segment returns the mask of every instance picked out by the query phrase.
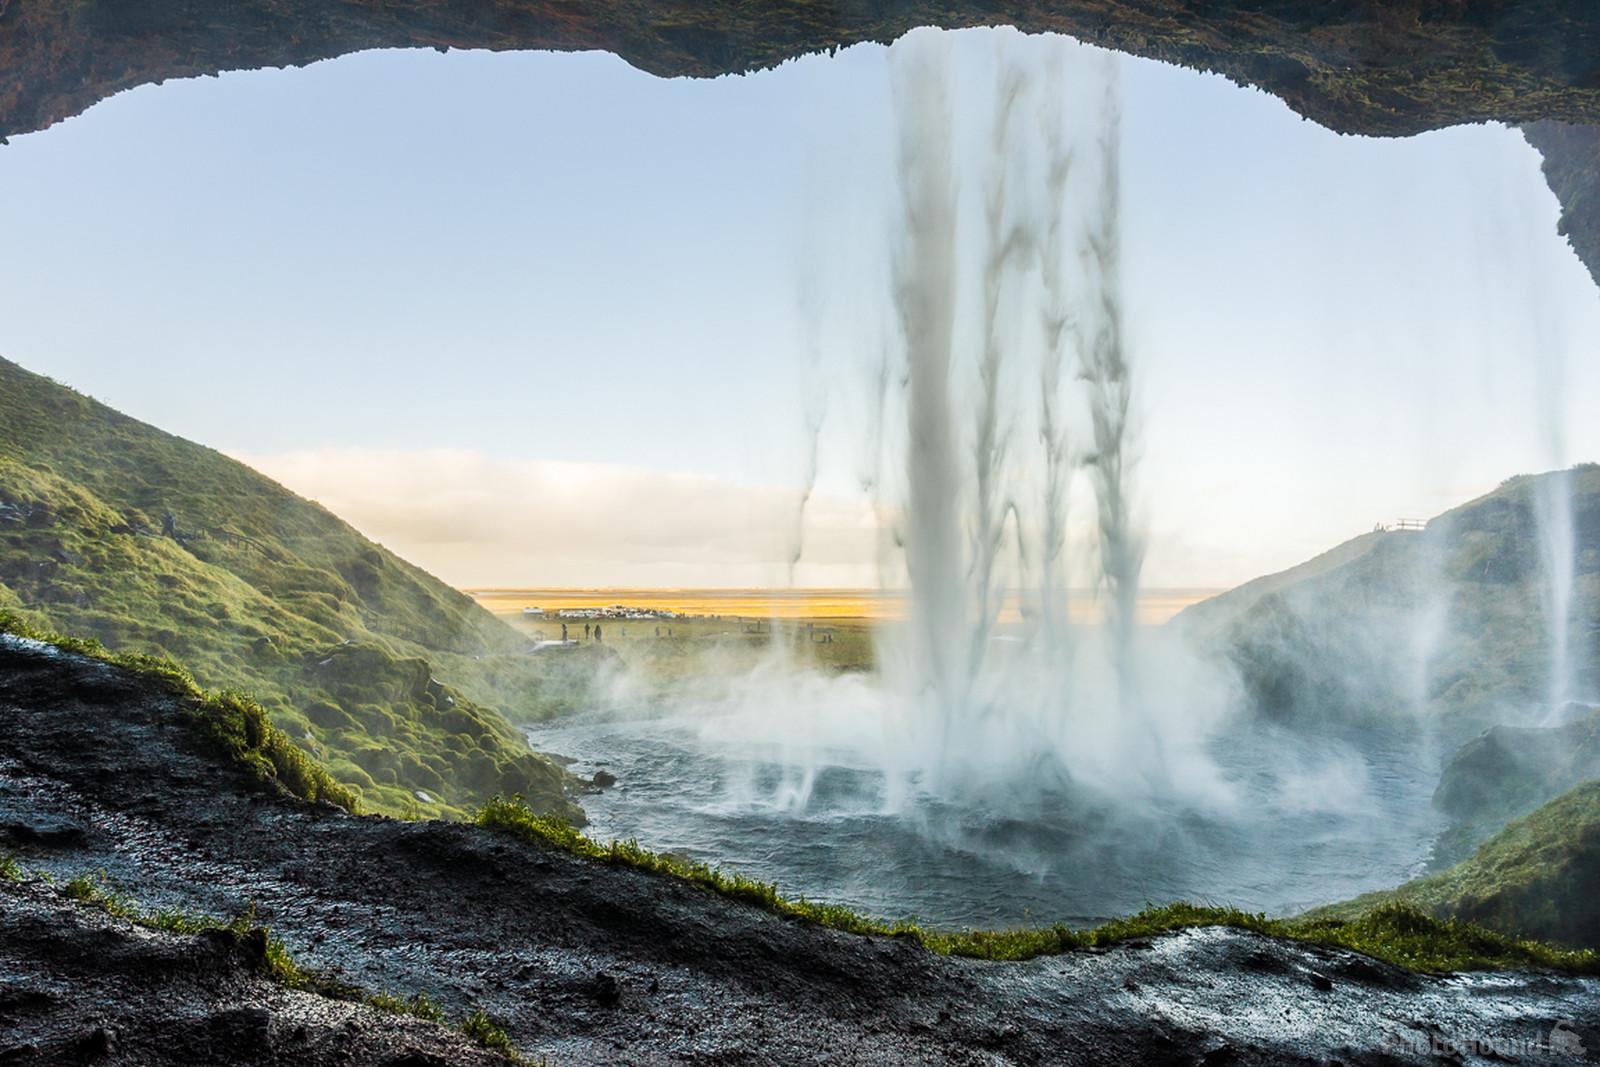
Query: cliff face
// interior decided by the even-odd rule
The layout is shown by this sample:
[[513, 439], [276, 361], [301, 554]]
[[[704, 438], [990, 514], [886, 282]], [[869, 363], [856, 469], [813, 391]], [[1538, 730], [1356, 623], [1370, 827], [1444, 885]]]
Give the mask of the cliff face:
[[221, 4], [198, 0], [7, 0], [0, 11], [0, 136], [41, 129], [118, 91], [144, 83], [245, 68], [294, 65], [369, 48], [605, 49], [656, 75], [707, 76], [769, 67], [794, 56], [864, 41], [888, 42], [919, 24], [952, 27], [1010, 24], [1031, 32], [1057, 31], [1127, 52], [1223, 73], [1276, 94], [1309, 118], [1340, 131], [1396, 135], [1472, 120], [1600, 122], [1600, 9], [1585, 0], [1233, 0], [1201, 4], [1186, 0], [964, 0], [954, 3], [783, 0], [756, 5], [730, 0], [698, 0], [669, 4], [632, 0], [245, 0]]
[[1600, 285], [1600, 126], [1580, 126], [1547, 121], [1527, 125], [1522, 129], [1526, 138], [1544, 157], [1543, 169], [1546, 179], [1563, 207], [1559, 228]]

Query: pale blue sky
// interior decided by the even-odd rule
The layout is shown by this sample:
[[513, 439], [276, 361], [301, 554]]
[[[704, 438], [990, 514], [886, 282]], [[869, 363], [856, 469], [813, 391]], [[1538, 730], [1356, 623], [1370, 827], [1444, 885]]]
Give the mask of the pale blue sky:
[[[296, 70], [241, 73], [138, 89], [0, 149], [0, 353], [171, 431], [246, 457], [460, 584], [613, 582], [723, 584], [778, 578], [766, 504], [725, 503], [719, 525], [750, 517], [749, 543], [707, 556], [703, 530], [643, 546], [615, 531], [616, 515], [557, 525], [590, 548], [565, 554], [515, 533], [550, 513], [544, 501], [504, 501], [515, 523], [475, 545], [471, 521], [441, 533], [369, 488], [414, 498], [428, 487], [392, 474], [420, 451], [451, 481], [441, 449], [480, 472], [536, 463], [597, 464], [596, 494], [664, 472], [752, 488], [792, 485], [799, 469], [797, 272], [819, 261], [831, 293], [855, 294], [873, 317], [882, 260], [849, 254], [854, 234], [880, 231], [892, 140], [886, 50], [873, 46], [795, 62], [771, 73], [711, 81], [657, 80], [605, 55], [374, 52]], [[1435, 512], [1518, 471], [1600, 456], [1600, 427], [1578, 416], [1600, 399], [1600, 298], [1554, 230], [1556, 206], [1516, 131], [1474, 126], [1396, 142], [1341, 137], [1297, 118], [1275, 99], [1211, 76], [1124, 60], [1126, 289], [1141, 392], [1141, 491], [1152, 528], [1152, 582], [1221, 585], [1294, 561], [1383, 519]], [[864, 540], [843, 532], [807, 580], [845, 581]], [[843, 437], [825, 449], [823, 489], [843, 495], [853, 474]], [[960, 35], [959, 50], [980, 56], [994, 41], [984, 32]], [[562, 467], [564, 484], [587, 484], [580, 468]]]

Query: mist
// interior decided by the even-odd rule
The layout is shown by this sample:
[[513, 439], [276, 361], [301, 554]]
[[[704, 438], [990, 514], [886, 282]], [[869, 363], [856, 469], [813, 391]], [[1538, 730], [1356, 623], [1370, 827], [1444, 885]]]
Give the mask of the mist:
[[[534, 741], [564, 751], [603, 750], [638, 775], [693, 783], [671, 797], [649, 786], [613, 811], [619, 826], [671, 847], [777, 872], [804, 869], [806, 884], [881, 913], [931, 912], [940, 921], [984, 920], [985, 884], [1023, 877], [1038, 895], [1008, 893], [1009, 908], [1047, 901], [1075, 916], [1105, 915], [1159, 896], [1217, 897], [1278, 911], [1403, 880], [1423, 868], [1437, 820], [1426, 799], [1439, 770], [1428, 672], [1446, 635], [1440, 618], [1425, 632], [1411, 598], [1382, 621], [1336, 620], [1314, 634], [1260, 622], [1260, 612], [1314, 610], [1245, 597], [1156, 628], [1137, 619], [1148, 514], [1141, 488], [1140, 352], [1126, 329], [1122, 269], [1121, 89], [1116, 60], [1074, 44], [998, 35], [993, 55], [976, 69], [957, 58], [945, 34], [912, 34], [891, 51], [896, 141], [883, 234], [882, 316], [821, 306], [816, 285], [802, 284], [807, 323], [891, 321], [887, 342], [861, 336], [819, 355], [812, 325], [800, 353], [802, 375], [848, 382], [870, 416], [856, 445], [861, 488], [872, 497], [882, 585], [907, 589], [906, 615], [873, 628], [871, 669], [839, 673], [813, 665], [810, 627], [778, 619], [690, 652], [694, 667], [667, 679], [623, 673], [589, 728], [538, 730]], [[802, 461], [801, 514], [817, 477], [818, 422], [808, 393], [797, 434]], [[1070, 622], [1069, 588], [1095, 599], [1095, 622]], [[817, 860], [824, 841], [867, 849], [850, 864]], [[860, 873], [879, 861], [894, 872], [874, 887]], [[954, 109], [953, 97], [977, 91], [989, 105]], [[1344, 694], [1328, 683], [1367, 676], [1372, 684]]]

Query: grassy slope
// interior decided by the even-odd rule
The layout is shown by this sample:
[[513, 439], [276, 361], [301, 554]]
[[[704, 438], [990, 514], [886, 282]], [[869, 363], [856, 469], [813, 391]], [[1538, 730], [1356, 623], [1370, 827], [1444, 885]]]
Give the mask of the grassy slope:
[[[1446, 735], [1461, 739], [1512, 717], [1507, 712], [1542, 701], [1547, 693], [1550, 655], [1542, 586], [1538, 489], [1553, 474], [1512, 478], [1495, 491], [1433, 519], [1425, 532], [1368, 533], [1298, 568], [1257, 581], [1181, 612], [1172, 624], [1231, 652], [1246, 686], [1266, 714], [1288, 719], [1323, 718], [1380, 719], [1415, 709], [1418, 699], [1447, 727]], [[1578, 538], [1575, 602], [1591, 618], [1600, 602], [1600, 469], [1588, 464], [1572, 472], [1573, 512]], [[1437, 630], [1426, 678], [1416, 672], [1418, 637], [1432, 626]], [[1598, 648], [1582, 649], [1591, 664]]]
[[[1507, 726], [1544, 718], [1551, 656], [1543, 590], [1538, 495], [1559, 474], [1511, 478], [1498, 489], [1432, 520], [1426, 531], [1364, 535], [1304, 566], [1240, 588], [1179, 615], [1176, 625], [1229, 650], [1264, 713], [1305, 721], [1320, 717], [1379, 723], [1419, 711], [1455, 742], [1471, 737], [1447, 764], [1434, 803], [1456, 821], [1435, 852], [1441, 873], [1311, 913], [1312, 918], [1351, 918], [1379, 905], [1401, 903], [1435, 917], [1455, 917], [1507, 932], [1600, 949], [1600, 911], [1589, 890], [1600, 873], [1600, 782], [1578, 784], [1600, 772], [1600, 718], [1592, 714], [1555, 729]], [[1577, 538], [1575, 599], [1579, 618], [1593, 619], [1600, 604], [1600, 470], [1589, 464], [1572, 471], [1573, 515]], [[1416, 673], [1417, 639], [1431, 617], [1437, 639], [1425, 679]], [[1578, 662], [1600, 662], [1594, 629], [1575, 625]]]
[[1432, 916], [1452, 916], [1493, 929], [1574, 946], [1600, 949], [1600, 898], [1593, 889], [1600, 880], [1600, 779], [1583, 784], [1510, 825], [1484, 843], [1472, 857], [1443, 872], [1411, 882], [1396, 889], [1366, 895], [1310, 913], [1311, 918], [1351, 918], [1379, 906], [1398, 904], [1412, 907]]
[[[529, 751], [520, 734], [486, 702], [540, 699], [541, 678], [520, 651], [525, 642], [474, 602], [367, 539], [332, 514], [223, 455], [160, 431], [0, 359], [0, 609], [17, 609], [37, 625], [103, 641], [110, 649], [166, 656], [184, 664], [204, 687], [249, 690], [287, 734], [326, 762], [333, 775], [376, 810], [460, 815], [497, 791], [523, 792], [539, 807], [573, 818], [578, 810], [564, 797], [565, 777], [553, 763]], [[436, 799], [419, 804], [417, 789]]]
[[1180, 625], [1200, 630], [1218, 627], [1246, 612], [1266, 597], [1337, 570], [1363, 558], [1389, 537], [1384, 532], [1372, 532], [1360, 535], [1287, 570], [1263, 576], [1184, 608], [1173, 620]]
[[1446, 866], [1470, 855], [1477, 846], [1512, 820], [1526, 815], [1590, 778], [1600, 777], [1600, 711], [1593, 711], [1562, 725], [1547, 727], [1494, 727], [1461, 747], [1447, 763], [1434, 796], [1435, 806], [1454, 820], [1454, 825], [1435, 846], [1434, 866]]

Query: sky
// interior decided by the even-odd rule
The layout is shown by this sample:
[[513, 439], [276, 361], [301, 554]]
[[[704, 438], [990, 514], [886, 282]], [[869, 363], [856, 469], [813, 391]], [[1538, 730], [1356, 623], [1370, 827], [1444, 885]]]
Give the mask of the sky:
[[[138, 88], [0, 150], [0, 354], [155, 425], [230, 453], [329, 507], [386, 545], [460, 586], [867, 585], [877, 580], [875, 510], [856, 487], [864, 418], [853, 414], [850, 359], [883, 346], [894, 130], [888, 49], [865, 45], [752, 76], [659, 80], [604, 54], [377, 51], [287, 71], [244, 72]], [[1600, 422], [1582, 417], [1600, 397], [1600, 295], [1555, 228], [1558, 209], [1519, 133], [1497, 126], [1462, 127], [1398, 141], [1340, 136], [1299, 118], [1274, 97], [1210, 76], [1123, 57], [1123, 285], [1136, 386], [1136, 488], [1152, 586], [1223, 587], [1297, 562], [1383, 521], [1432, 515], [1519, 473], [1600, 457]], [[973, 30], [955, 36], [957, 121], [986, 107], [985, 63], [1016, 34]], [[821, 390], [827, 415], [801, 566], [788, 570], [806, 417]], [[811, 354], [820, 344], [831, 368], [820, 386]]]

